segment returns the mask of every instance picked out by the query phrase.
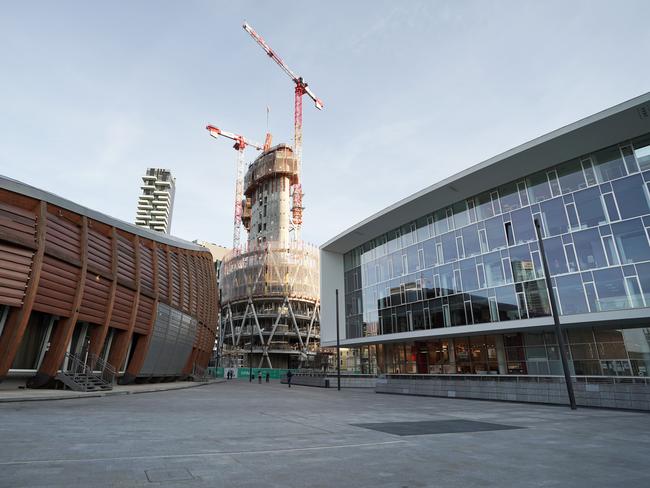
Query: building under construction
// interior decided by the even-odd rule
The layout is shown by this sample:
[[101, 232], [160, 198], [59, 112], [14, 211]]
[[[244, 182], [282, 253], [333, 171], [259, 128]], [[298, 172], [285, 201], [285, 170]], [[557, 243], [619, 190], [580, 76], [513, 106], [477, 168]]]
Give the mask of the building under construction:
[[299, 164], [291, 147], [281, 144], [263, 152], [249, 167], [244, 177], [243, 191], [244, 197], [242, 221], [248, 232], [248, 242], [241, 250], [235, 249], [223, 259], [220, 275], [220, 287], [222, 310], [220, 341], [222, 365], [228, 367], [245, 366], [273, 368], [294, 368], [310, 364], [320, 341], [319, 302], [319, 256], [317, 247], [302, 242], [299, 238], [299, 225], [302, 209], [292, 205], [292, 192], [299, 180]]

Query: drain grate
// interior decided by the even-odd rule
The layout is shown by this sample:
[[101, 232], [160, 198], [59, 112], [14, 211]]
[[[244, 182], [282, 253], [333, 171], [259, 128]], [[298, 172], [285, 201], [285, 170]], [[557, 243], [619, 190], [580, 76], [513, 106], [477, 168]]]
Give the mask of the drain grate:
[[145, 470], [145, 473], [149, 482], [160, 482], [193, 480], [194, 478], [190, 471], [186, 468], [176, 468], [172, 469], [159, 469]]
[[351, 424], [351, 425], [381, 432], [402, 436], [456, 433], [464, 433], [505, 430], [520, 429], [521, 427], [468, 420], [458, 419], [454, 420], [422, 421], [398, 422], [376, 423]]

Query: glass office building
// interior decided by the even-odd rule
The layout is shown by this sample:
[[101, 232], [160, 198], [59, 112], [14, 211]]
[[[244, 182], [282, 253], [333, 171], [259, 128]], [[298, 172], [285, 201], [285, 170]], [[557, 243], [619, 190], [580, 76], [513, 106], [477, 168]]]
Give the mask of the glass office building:
[[343, 345], [362, 348], [360, 369], [365, 372], [512, 374], [562, 374], [542, 259], [535, 223], [539, 224], [561, 322], [565, 327], [571, 369], [575, 375], [647, 376], [650, 372], [650, 263], [650, 98], [647, 94], [514, 149], [418, 193], [363, 222], [322, 246], [323, 344], [330, 345], [335, 303], [333, 287], [338, 289]]

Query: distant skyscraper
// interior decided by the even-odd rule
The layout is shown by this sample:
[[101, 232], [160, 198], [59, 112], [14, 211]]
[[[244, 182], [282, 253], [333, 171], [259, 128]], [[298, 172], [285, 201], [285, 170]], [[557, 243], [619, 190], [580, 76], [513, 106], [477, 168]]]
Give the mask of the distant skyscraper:
[[142, 193], [139, 198], [138, 203], [136, 221], [136, 225], [149, 228], [153, 230], [169, 234], [171, 228], [175, 189], [175, 179], [172, 175], [170, 170], [158, 168], [148, 168], [143, 178]]

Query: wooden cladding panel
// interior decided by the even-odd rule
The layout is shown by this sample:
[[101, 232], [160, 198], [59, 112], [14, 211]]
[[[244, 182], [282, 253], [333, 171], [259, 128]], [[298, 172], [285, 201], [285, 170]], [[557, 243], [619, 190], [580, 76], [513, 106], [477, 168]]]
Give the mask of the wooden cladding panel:
[[81, 227], [63, 217], [52, 213], [48, 213], [46, 233], [46, 247], [53, 251], [67, 255], [78, 261], [80, 256], [81, 244]]
[[86, 277], [85, 287], [79, 314], [79, 320], [86, 321], [96, 324], [103, 324], [106, 316], [111, 285], [111, 282], [105, 279], [89, 273]]
[[181, 307], [186, 313], [190, 313], [190, 298], [193, 291], [193, 284], [189, 274], [188, 265], [188, 257], [186, 253], [179, 253], [179, 261], [181, 273], [181, 278], [183, 286], [183, 291], [181, 303]]
[[134, 331], [141, 334], [145, 334], [149, 333], [149, 329], [152, 322], [151, 319], [153, 313], [154, 307], [154, 300], [146, 296], [140, 296]]
[[187, 257], [189, 272], [192, 277], [192, 283], [190, 297], [190, 315], [196, 316], [197, 312], [198, 294], [198, 287], [202, 285], [196, 273], [196, 262], [197, 258], [195, 254], [191, 252]]
[[23, 304], [24, 297], [31, 269], [34, 252], [17, 247], [5, 245], [0, 242], [0, 304], [19, 307]]
[[179, 258], [177, 253], [170, 251], [171, 271], [172, 286], [172, 290], [171, 305], [177, 308], [180, 308], [181, 302], [181, 293], [179, 261], [178, 260]]
[[111, 238], [93, 229], [89, 229], [88, 234], [88, 264], [91, 269], [99, 271], [109, 276], [111, 275], [111, 263], [112, 257], [111, 242]]
[[33, 309], [62, 317], [68, 317], [72, 308], [76, 289], [80, 274], [80, 269], [72, 265], [47, 255], [45, 255]]
[[118, 278], [125, 280], [131, 283], [135, 282], [136, 271], [135, 270], [136, 265], [134, 244], [122, 236], [118, 234], [117, 248], [118, 256], [117, 270]]
[[116, 290], [111, 317], [110, 326], [119, 329], [128, 330], [131, 318], [131, 314], [135, 298], [135, 291], [118, 284]]
[[169, 287], [168, 269], [167, 260], [166, 254], [164, 249], [161, 245], [157, 250], [158, 256], [158, 270], [159, 290], [159, 294], [160, 300], [168, 304], [170, 299], [168, 291]]
[[0, 238], [4, 236], [18, 242], [23, 242], [27, 245], [35, 246], [36, 240], [36, 215], [32, 212], [6, 203], [0, 202]]
[[153, 258], [153, 252], [151, 248], [147, 247], [141, 242], [140, 245], [140, 267], [141, 285], [142, 289], [152, 295], [155, 293], [154, 281]]

